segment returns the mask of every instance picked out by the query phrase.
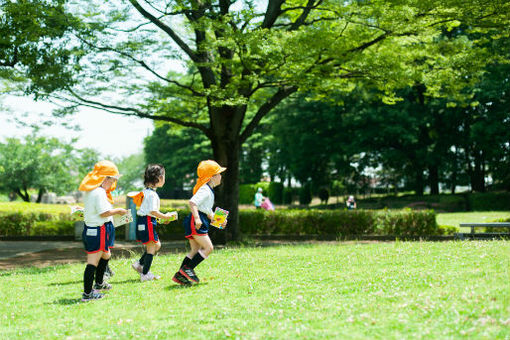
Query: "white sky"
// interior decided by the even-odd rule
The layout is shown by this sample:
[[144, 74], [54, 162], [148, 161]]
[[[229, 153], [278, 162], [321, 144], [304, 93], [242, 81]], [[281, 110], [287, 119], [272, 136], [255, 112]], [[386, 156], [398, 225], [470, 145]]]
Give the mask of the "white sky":
[[[153, 120], [121, 116], [90, 108], [80, 108], [79, 112], [73, 115], [67, 116], [66, 119], [81, 127], [81, 131], [76, 131], [62, 127], [58, 122], [52, 126], [41, 128], [40, 135], [55, 137], [69, 142], [72, 138], [79, 138], [74, 146], [78, 148], [88, 147], [97, 150], [104, 157], [122, 157], [141, 152], [143, 148], [143, 139], [153, 132]], [[52, 109], [56, 107], [52, 104], [45, 102], [35, 102], [28, 97], [2, 96], [0, 102], [3, 107], [0, 110], [0, 142], [4, 142], [5, 138], [12, 137], [21, 139], [33, 130], [29, 127], [20, 126], [12, 121], [12, 117], [28, 113], [27, 117], [22, 118], [23, 122], [32, 123], [40, 122], [43, 114], [43, 119], [50, 118]]]

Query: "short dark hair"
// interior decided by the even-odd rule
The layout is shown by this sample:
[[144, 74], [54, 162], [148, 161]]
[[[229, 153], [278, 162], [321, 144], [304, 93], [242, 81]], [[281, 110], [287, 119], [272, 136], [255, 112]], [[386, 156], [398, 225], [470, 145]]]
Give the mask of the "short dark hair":
[[159, 177], [165, 175], [165, 168], [160, 164], [148, 164], [145, 170], [144, 179], [144, 184], [145, 186], [152, 185], [156, 184], [159, 180]]

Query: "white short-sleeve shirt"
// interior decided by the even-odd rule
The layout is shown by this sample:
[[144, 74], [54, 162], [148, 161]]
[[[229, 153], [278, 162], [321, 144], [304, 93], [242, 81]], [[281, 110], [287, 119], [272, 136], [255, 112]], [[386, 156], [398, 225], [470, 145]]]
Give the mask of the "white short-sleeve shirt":
[[160, 199], [156, 191], [148, 188], [145, 188], [143, 191], [144, 197], [141, 205], [137, 213], [137, 215], [142, 216], [147, 216], [156, 217], [152, 215], [149, 213], [152, 211], [159, 211], [160, 209]]
[[203, 184], [197, 191], [190, 200], [192, 202], [197, 206], [198, 210], [204, 213], [209, 216], [213, 214], [212, 208], [214, 204], [214, 193], [212, 189], [208, 184]]
[[106, 217], [102, 217], [99, 215], [110, 210], [113, 208], [112, 204], [108, 201], [107, 197], [106, 192], [101, 186], [84, 194], [84, 221], [87, 226], [91, 227], [95, 227], [102, 226], [106, 222], [112, 221], [112, 216]]

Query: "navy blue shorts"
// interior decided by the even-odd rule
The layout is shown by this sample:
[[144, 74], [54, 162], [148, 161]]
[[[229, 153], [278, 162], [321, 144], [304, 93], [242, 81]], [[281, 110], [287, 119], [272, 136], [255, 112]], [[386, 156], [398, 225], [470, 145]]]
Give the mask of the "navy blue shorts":
[[156, 233], [157, 222], [156, 218], [149, 216], [137, 216], [136, 238], [138, 242], [142, 242], [144, 244], [151, 242], [158, 243], [159, 239], [157, 232]]
[[209, 234], [208, 233], [210, 224], [210, 222], [206, 214], [199, 212], [200, 220], [201, 218], [202, 223], [201, 228], [197, 230], [195, 227], [194, 218], [191, 213], [184, 219], [183, 224], [185, 233], [185, 237], [189, 239], [192, 239], [194, 235], [204, 236]]
[[112, 222], [107, 222], [101, 226], [97, 227], [90, 227], [84, 224], [84, 229], [82, 233], [82, 238], [85, 250], [88, 253], [95, 253], [101, 251], [108, 252], [110, 247], [111, 249], [114, 245], [115, 237], [115, 229]]

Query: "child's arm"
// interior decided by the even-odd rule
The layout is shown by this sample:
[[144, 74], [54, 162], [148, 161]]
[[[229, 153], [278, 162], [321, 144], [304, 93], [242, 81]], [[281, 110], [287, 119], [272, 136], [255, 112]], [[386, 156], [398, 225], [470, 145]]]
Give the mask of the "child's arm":
[[202, 224], [198, 211], [198, 208], [196, 204], [190, 200], [189, 203], [190, 208], [192, 216], [194, 217], [195, 227], [197, 229], [199, 229]]
[[155, 217], [157, 218], [164, 219], [169, 219], [173, 216], [169, 213], [164, 214], [159, 211], [151, 211], [150, 214]]
[[115, 215], [124, 215], [128, 213], [129, 212], [125, 209], [121, 208], [115, 208], [117, 209], [112, 209], [104, 212], [99, 215], [103, 218]]

